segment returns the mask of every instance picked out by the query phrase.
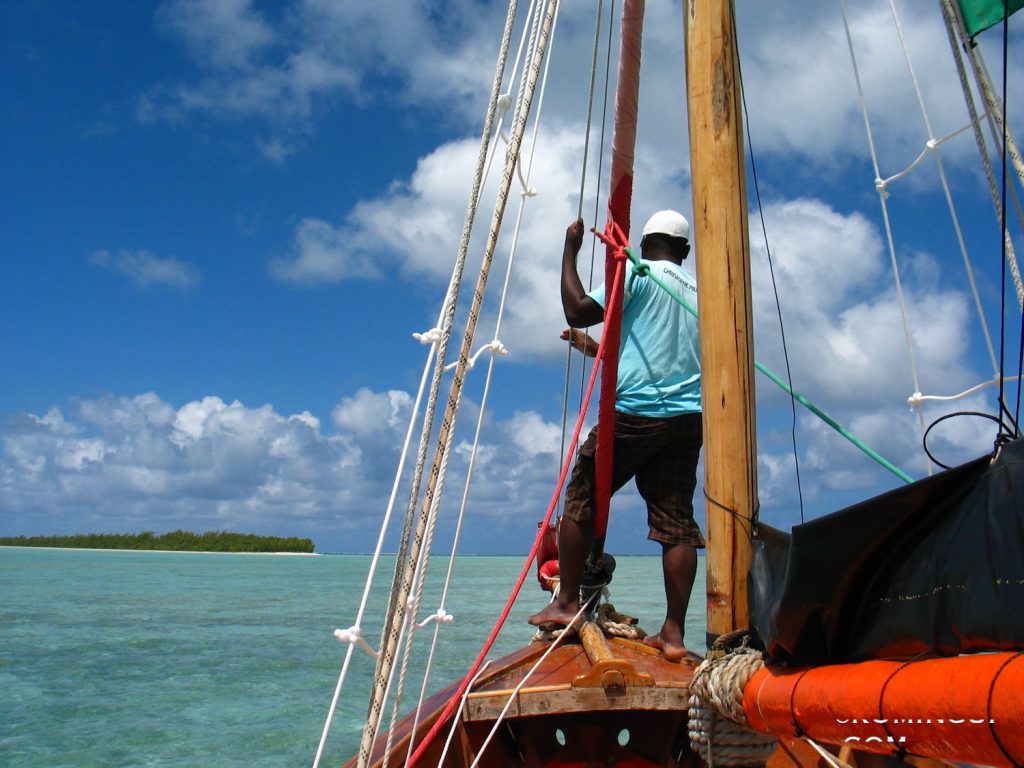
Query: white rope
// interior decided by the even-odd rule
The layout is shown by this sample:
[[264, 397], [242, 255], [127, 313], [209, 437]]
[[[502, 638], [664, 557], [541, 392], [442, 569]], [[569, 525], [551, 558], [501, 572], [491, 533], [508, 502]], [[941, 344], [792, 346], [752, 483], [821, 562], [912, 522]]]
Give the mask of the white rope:
[[[426, 575], [429, 562], [440, 497], [438, 495], [431, 506], [426, 525], [423, 546], [424, 556], [417, 559], [413, 582], [413, 589], [407, 603], [399, 644], [403, 650], [397, 686], [392, 705], [391, 720], [388, 730], [382, 762], [385, 766], [389, 765], [395, 730], [398, 719], [411, 657], [419, 609], [426, 580]], [[435, 629], [435, 639], [442, 622], [438, 622]], [[422, 699], [417, 707], [417, 722]], [[434, 616], [444, 612], [440, 610]]]
[[746, 684], [764, 664], [761, 652], [748, 647], [746, 637], [740, 646], [727, 651], [715, 645], [695, 671], [689, 687], [690, 694], [688, 720], [691, 746], [709, 766], [737, 766], [764, 763], [776, 747], [776, 739], [772, 736], [756, 732], [749, 727], [743, 707], [743, 695]]
[[[476, 768], [486, 751], [487, 747], [498, 730], [512, 704], [518, 696], [519, 692], [565, 637], [571, 636], [572, 632], [564, 631], [554, 639], [548, 649], [541, 656], [511, 692], [506, 703], [496, 719], [490, 731], [484, 740], [470, 768]], [[574, 626], [589, 608], [600, 593], [596, 592], [584, 603], [574, 617], [569, 626]], [[452, 730], [458, 726], [458, 721], [453, 721]]]
[[417, 628], [423, 628], [430, 623], [435, 621], [441, 624], [449, 624], [454, 622], [454, 616], [441, 607], [435, 613], [430, 615], [428, 618], [417, 624]]
[[352, 644], [356, 644], [363, 648], [370, 656], [375, 658], [380, 654], [367, 644], [363, 637], [361, 628], [357, 625], [353, 625], [347, 629], [335, 629], [334, 636], [341, 642]]
[[[436, 348], [432, 347], [427, 356], [415, 402], [412, 411], [397, 469], [378, 539], [375, 547], [353, 629], [358, 629], [364, 617], [372, 585], [382, 552], [386, 533], [393, 512], [400, 480], [407, 457], [413, 431], [420, 409], [428, 375], [433, 361]], [[343, 689], [355, 645], [350, 644], [345, 656], [328, 711], [312, 767], [318, 768], [337, 706]], [[376, 658], [379, 653], [370, 649], [372, 654]]]
[[[890, 219], [884, 190], [880, 190], [879, 196], [884, 226], [894, 278], [911, 371], [914, 391], [921, 390], [912, 340], [910, 335], [906, 303], [901, 280]], [[879, 163], [866, 103], [847, 13], [845, 0], [839, 0], [839, 3], [855, 78], [862, 115], [865, 126], [876, 181], [882, 178], [879, 167]], [[923, 437], [925, 430], [923, 407], [918, 412], [920, 430]], [[928, 474], [932, 474], [932, 465], [928, 462]]]
[[[466, 326], [453, 382], [437, 442], [434, 461], [423, 504], [423, 510], [429, 509], [426, 521], [421, 510], [411, 559], [418, 560], [420, 551], [425, 552], [423, 567], [425, 569], [436, 524], [436, 510], [443, 491], [454, 435], [454, 428], [469, 362], [468, 353], [476, 328], [484, 293], [513, 176], [519, 163], [520, 150], [540, 68], [554, 25], [557, 0], [552, 0], [547, 4], [542, 22], [539, 13], [534, 18], [533, 25], [536, 31], [530, 38], [531, 65], [521, 82], [513, 122], [512, 138], [506, 152], [502, 183], [498, 191], [484, 255]], [[412, 641], [406, 644], [396, 703], [401, 694]], [[385, 763], [389, 754], [385, 751]]]
[[436, 345], [442, 340], [443, 336], [441, 329], [439, 327], [435, 327], [429, 330], [419, 333], [413, 333], [412, 335], [423, 344], [429, 344]]
[[812, 739], [805, 736], [804, 740], [821, 755], [832, 768], [850, 768], [849, 764], [840, 760], [819, 745]]
[[928, 134], [929, 140], [927, 145], [934, 157], [959, 248], [985, 341], [988, 349], [994, 373], [998, 374], [998, 364], [991, 336], [985, 316], [973, 269], [943, 162], [940, 147], [941, 143], [969, 128], [970, 124], [940, 142], [936, 140], [926, 105], [911, 59], [901, 24], [896, 9], [894, 0], [890, 0], [890, 9], [899, 38], [908, 70], [910, 74], [921, 112]]
[[915, 160], [904, 170], [885, 179], [875, 179], [875, 188], [883, 197], [888, 198], [887, 188], [893, 182], [900, 180], [908, 175], [919, 166], [930, 153], [937, 152], [940, 146], [964, 132], [973, 127], [970, 122], [952, 133], [940, 139], [930, 139], [925, 143], [925, 147]]
[[[508, 350], [499, 339], [496, 338], [481, 347], [477, 351], [469, 360], [466, 367], [470, 370], [474, 368], [479, 357], [485, 352], [490, 351], [492, 354], [492, 359], [496, 355], [508, 355]], [[458, 364], [453, 362], [444, 367], [446, 371], [454, 369]]]
[[[473, 678], [470, 684], [466, 689], [461, 697], [459, 706], [453, 716], [453, 722], [456, 723], [460, 721], [468, 699], [473, 687], [486, 670], [491, 664], [493, 660], [487, 660], [481, 667]], [[442, 766], [446, 764], [446, 758], [457, 729], [455, 728], [450, 729], [437, 765]], [[412, 744], [410, 739], [410, 750], [407, 759], [407, 763], [412, 753]]]
[[957, 394], [948, 396], [924, 395], [920, 392], [916, 392], [907, 399], [908, 404], [913, 408], [922, 401], [935, 401], [944, 402], [955, 401], [966, 397], [988, 387], [998, 385], [1001, 381], [1005, 382], [1020, 381], [1020, 376], [1005, 377], [1001, 378], [997, 377], [991, 380], [983, 382]]

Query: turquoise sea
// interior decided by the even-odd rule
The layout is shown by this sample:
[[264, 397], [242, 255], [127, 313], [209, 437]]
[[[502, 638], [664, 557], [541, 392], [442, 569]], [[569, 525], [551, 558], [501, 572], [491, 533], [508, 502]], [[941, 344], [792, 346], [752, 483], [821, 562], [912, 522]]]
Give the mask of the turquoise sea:
[[[311, 766], [346, 648], [331, 633], [354, 624], [371, 557], [356, 555], [277, 556], [0, 548], [0, 764], [6, 768], [129, 766]], [[523, 564], [520, 557], [459, 557], [447, 608], [456, 621], [443, 628], [429, 692], [465, 673], [494, 622]], [[638, 617], [643, 628], [657, 630], [664, 610], [659, 557], [620, 557], [610, 592], [618, 610]], [[357, 750], [374, 659], [358, 650], [353, 659], [321, 766], [338, 766]], [[532, 572], [491, 656], [496, 658], [528, 642], [533, 632], [524, 619], [547, 601]], [[371, 646], [378, 642], [385, 595], [392, 579], [393, 558], [385, 558], [374, 585], [374, 598], [362, 629]], [[687, 637], [693, 650], [704, 651], [703, 560], [690, 608]], [[447, 560], [434, 557], [421, 618], [436, 611]], [[419, 674], [409, 686], [403, 700], [412, 705], [419, 693]]]

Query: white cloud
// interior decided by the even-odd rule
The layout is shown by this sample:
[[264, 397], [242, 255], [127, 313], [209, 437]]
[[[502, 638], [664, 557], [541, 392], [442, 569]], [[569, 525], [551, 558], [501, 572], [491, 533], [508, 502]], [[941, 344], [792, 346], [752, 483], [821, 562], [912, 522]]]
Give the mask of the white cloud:
[[362, 456], [346, 435], [324, 436], [316, 419], [307, 413], [284, 417], [268, 406], [253, 408], [211, 396], [175, 409], [151, 392], [133, 397], [107, 397], [77, 402], [70, 416], [52, 408], [44, 419], [28, 415], [3, 430], [3, 454], [0, 460], [3, 506], [11, 515], [34, 520], [34, 528], [69, 532], [87, 522], [106, 530], [123, 528], [126, 520], [144, 518], [148, 527], [175, 527], [186, 522], [194, 527], [291, 528], [289, 518], [314, 511], [321, 517], [340, 512], [332, 502], [347, 489], [359, 491]]
[[[364, 547], [377, 537], [413, 398], [399, 389], [380, 393], [365, 389], [338, 403], [332, 415], [337, 431], [327, 435], [316, 418], [307, 412], [284, 416], [267, 405], [254, 408], [211, 395], [175, 408], [151, 392], [131, 397], [108, 396], [75, 402], [68, 414], [54, 407], [43, 417], [23, 415], [0, 429], [0, 503], [6, 512], [6, 527], [18, 523], [20, 533], [190, 528], [200, 530], [227, 528], [313, 536], [335, 548]], [[486, 431], [478, 456], [479, 487], [474, 489], [475, 517], [529, 533], [536, 521], [517, 522], [508, 515], [526, 504], [542, 508], [550, 491], [556, 428], [534, 413], [523, 413]], [[449, 468], [449, 497], [458, 500], [469, 454], [466, 442], [459, 438]], [[459, 430], [470, 432], [475, 406], [469, 402]], [[524, 438], [525, 428], [532, 429], [533, 438]]]
[[431, 104], [446, 110], [466, 110], [490, 84], [491, 76], [479, 62], [492, 60], [495, 10], [470, 2], [449, 3], [445, 14], [435, 14], [423, 4], [402, 2], [347, 3], [300, 0], [289, 3], [276, 19], [256, 11], [249, 0], [170, 0], [156, 12], [157, 27], [182, 41], [202, 71], [194, 82], [161, 83], [140, 99], [138, 110], [140, 119], [183, 119], [194, 113], [222, 116], [260, 116], [276, 123], [307, 122], [317, 101], [342, 93], [357, 104], [371, 98], [364, 83], [385, 74], [396, 86], [385, 98]]
[[352, 397], [343, 398], [332, 411], [332, 421], [337, 428], [361, 438], [379, 435], [404, 436], [412, 408], [412, 399], [408, 393], [398, 390], [377, 393], [367, 388], [362, 388]]
[[236, 69], [247, 69], [258, 54], [274, 43], [275, 34], [271, 26], [262, 15], [253, 8], [251, 0], [172, 0], [158, 7], [155, 15], [158, 26], [182, 40], [198, 61], [215, 68]]
[[200, 272], [194, 265], [172, 258], [160, 258], [144, 250], [136, 251], [121, 250], [114, 254], [106, 250], [97, 250], [89, 258], [90, 263], [107, 271], [124, 276], [140, 287], [163, 286], [184, 290], [191, 289], [200, 283]]
[[273, 259], [269, 267], [271, 276], [280, 281], [304, 285], [338, 281], [353, 278], [373, 279], [379, 276], [379, 271], [374, 264], [353, 248], [347, 232], [319, 219], [306, 218], [296, 227], [291, 257]]

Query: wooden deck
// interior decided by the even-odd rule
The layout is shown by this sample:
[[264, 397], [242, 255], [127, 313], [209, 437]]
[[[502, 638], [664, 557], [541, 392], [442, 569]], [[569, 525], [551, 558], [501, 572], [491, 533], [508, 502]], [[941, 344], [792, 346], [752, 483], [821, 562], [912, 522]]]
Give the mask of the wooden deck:
[[[483, 751], [479, 764], [482, 768], [565, 766], [659, 766], [673, 768], [698, 765], [689, 748], [687, 730], [687, 688], [700, 658], [691, 656], [678, 663], [666, 661], [661, 652], [636, 641], [604, 637], [596, 625], [588, 624], [573, 638], [556, 647], [535, 671], [530, 672], [551, 644], [538, 640], [494, 663], [476, 683], [469, 694], [451, 746], [445, 758], [441, 755], [449, 727], [428, 749], [419, 764], [425, 768], [443, 765], [449, 768], [465, 768]], [[417, 727], [416, 741], [422, 738], [440, 715], [458, 685], [454, 683], [427, 701]], [[404, 765], [413, 718], [407, 717], [396, 729], [387, 768]], [[371, 766], [383, 768], [384, 734], [376, 742]]]

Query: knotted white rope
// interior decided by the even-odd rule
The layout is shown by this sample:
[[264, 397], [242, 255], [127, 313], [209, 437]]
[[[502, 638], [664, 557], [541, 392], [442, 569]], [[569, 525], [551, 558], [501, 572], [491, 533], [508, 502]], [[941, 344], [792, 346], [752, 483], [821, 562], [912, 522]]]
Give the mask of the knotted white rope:
[[375, 650], [364, 640], [361, 629], [358, 625], [354, 625], [346, 629], [335, 629], [333, 634], [339, 641], [350, 644], [356, 644], [363, 648], [369, 655], [375, 658], [380, 654]]
[[957, 394], [947, 396], [929, 395], [925, 395], [920, 392], [913, 393], [907, 400], [908, 404], [912, 408], [924, 401], [929, 401], [948, 402], [962, 399], [981, 390], [989, 387], [998, 385], [1001, 381], [1006, 382], [1018, 381], [1021, 378], [1017, 376], [999, 378], [998, 376], [995, 378], [978, 384]]
[[[915, 353], [911, 337], [906, 304], [888, 209], [885, 191], [883, 188], [879, 193], [882, 216], [893, 274], [910, 366], [914, 391], [921, 391]], [[879, 180], [883, 178], [880, 170], [878, 157], [865, 98], [857, 59], [847, 14], [845, 0], [839, 0], [840, 8], [856, 83], [861, 110], [868, 141], [875, 179]], [[919, 427], [923, 437], [925, 430], [923, 407], [918, 412]], [[929, 462], [927, 471], [932, 474], [932, 468]]]
[[[474, 368], [479, 357], [485, 352], [490, 351], [494, 355], [507, 355], [508, 351], [503, 342], [496, 338], [479, 348], [475, 354], [470, 358], [466, 366], [470, 371]], [[458, 363], [451, 363], [445, 367], [445, 371], [454, 369]]]
[[454, 622], [454, 616], [451, 614], [446, 612], [444, 608], [442, 607], [421, 622], [417, 624], [417, 628], [422, 628], [435, 621], [441, 624], [450, 624]]
[[435, 345], [439, 343], [443, 337], [442, 329], [435, 327], [429, 330], [419, 333], [412, 333], [413, 337], [420, 341], [421, 344], [428, 345], [428, 344]]
[[898, 14], [893, 0], [890, 0], [890, 8], [908, 70], [910, 74], [922, 116], [929, 138], [925, 152], [930, 152], [934, 157], [969, 285], [975, 302], [975, 306], [994, 372], [998, 372], [998, 365], [994, 348], [978, 289], [976, 280], [947, 176], [939, 147], [941, 143], [966, 130], [971, 124], [940, 141], [935, 138], [930, 118], [912, 62]]

